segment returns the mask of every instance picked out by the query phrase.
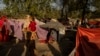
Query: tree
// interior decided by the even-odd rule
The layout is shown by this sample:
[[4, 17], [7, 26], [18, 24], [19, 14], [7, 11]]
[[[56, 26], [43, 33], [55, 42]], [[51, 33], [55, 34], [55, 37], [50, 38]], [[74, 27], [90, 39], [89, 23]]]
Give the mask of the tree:
[[53, 13], [54, 11], [55, 11], [59, 13], [59, 11], [53, 8], [51, 8], [53, 7], [49, 4], [55, 1], [53, 0], [3, 0], [3, 1], [6, 6], [5, 11], [9, 14], [15, 16], [15, 15], [24, 14], [30, 13], [34, 15], [37, 15], [39, 17], [48, 17], [46, 16], [51, 17], [53, 16], [51, 15], [55, 14], [56, 16], [59, 14]]
[[92, 14], [91, 17], [92, 18], [100, 18], [100, 0], [92, 0], [92, 10], [94, 10], [90, 13]]
[[[80, 13], [77, 11], [77, 4], [79, 4], [77, 3], [77, 0], [60, 0], [62, 4], [62, 9], [61, 9], [61, 17], [66, 18], [67, 19], [70, 16], [70, 17], [73, 16], [73, 13], [76, 13], [77, 14], [77, 12]], [[76, 12], [77, 11], [77, 12]]]

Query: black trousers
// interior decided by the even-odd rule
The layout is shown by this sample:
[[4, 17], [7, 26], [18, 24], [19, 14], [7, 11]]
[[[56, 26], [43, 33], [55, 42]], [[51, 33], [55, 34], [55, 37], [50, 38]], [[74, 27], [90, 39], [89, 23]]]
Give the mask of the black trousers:
[[27, 37], [26, 44], [28, 51], [30, 54], [30, 56], [34, 56], [35, 55], [34, 52], [35, 47], [36, 49], [35, 44], [35, 40], [30, 40], [32, 34], [33, 33], [28, 31], [26, 34], [27, 34], [26, 37]]

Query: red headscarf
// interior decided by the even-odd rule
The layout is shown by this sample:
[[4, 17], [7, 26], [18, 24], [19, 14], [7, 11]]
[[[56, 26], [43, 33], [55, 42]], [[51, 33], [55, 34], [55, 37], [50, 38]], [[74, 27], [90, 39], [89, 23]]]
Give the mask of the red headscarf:
[[7, 19], [7, 17], [5, 16], [4, 16], [0, 17], [0, 18], [2, 21], [6, 21]]

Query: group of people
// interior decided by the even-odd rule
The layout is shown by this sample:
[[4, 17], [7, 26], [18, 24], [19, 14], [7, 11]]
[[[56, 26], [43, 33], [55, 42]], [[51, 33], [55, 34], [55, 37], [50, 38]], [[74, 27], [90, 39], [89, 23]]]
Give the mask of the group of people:
[[52, 28], [48, 29], [45, 29], [39, 26], [39, 23], [41, 25], [42, 24], [46, 24], [42, 22], [40, 23], [37, 19], [36, 21], [36, 17], [31, 15], [26, 15], [25, 18], [26, 19], [20, 20], [16, 18], [12, 18], [14, 19], [10, 18], [9, 20], [7, 16], [1, 16], [0, 19], [0, 42], [10, 42], [11, 40], [11, 43], [13, 39], [15, 41], [14, 44], [17, 44], [21, 41], [25, 40], [26, 46], [27, 47], [30, 54], [31, 55], [35, 55], [34, 52], [34, 51], [36, 48], [35, 44], [35, 40], [38, 39], [39, 40], [40, 38], [40, 43], [42, 38], [43, 42], [49, 42], [50, 36], [52, 33], [52, 31], [55, 31], [57, 34], [57, 38], [59, 33], [57, 30], [56, 30]]
[[29, 49], [27, 50], [32, 51], [30, 53], [32, 54], [31, 55], [34, 55], [34, 52], [33, 48], [34, 50], [35, 48], [35, 38], [37, 37], [36, 32], [36, 22], [34, 21], [34, 17], [30, 15], [28, 15], [27, 14], [26, 19], [30, 20], [27, 22], [22, 22], [16, 19], [9, 19], [5, 16], [1, 16], [0, 19], [0, 42], [6, 42], [14, 40], [17, 41], [13, 44], [17, 44], [20, 40], [23, 41], [21, 40], [26, 40], [26, 45], [28, 48]]
[[[37, 39], [41, 39], [39, 38], [46, 40], [45, 42], [48, 43], [50, 39], [50, 38], [50, 37], [54, 37], [52, 36], [51, 35], [53, 30], [56, 34], [56, 40], [59, 41], [59, 36], [61, 39], [61, 36], [62, 38], [61, 33], [63, 36], [66, 29], [64, 28], [66, 28], [64, 24], [64, 27], [62, 26], [57, 27], [58, 24], [61, 25], [58, 23], [57, 24], [55, 22], [59, 22], [57, 21], [52, 22], [50, 23], [55, 23], [56, 25], [56, 26], [55, 30], [54, 28], [50, 28], [42, 30], [43, 28], [40, 26], [39, 25], [38, 21], [37, 23], [35, 19], [37, 18], [36, 17], [31, 15], [26, 15], [25, 19], [22, 21], [21, 21], [17, 19], [9, 19], [5, 16], [1, 16], [0, 19], [0, 42], [2, 42], [11, 41], [13, 37], [15, 40], [16, 38], [16, 45], [21, 39], [22, 41], [25, 40], [26, 45], [31, 56], [32, 54], [34, 56], [35, 55], [34, 52], [36, 48], [35, 44], [35, 40]], [[92, 25], [91, 23], [87, 22], [86, 21], [86, 25], [87, 23], [91, 25], [88, 26], [92, 28], [93, 27], [100, 27], [100, 22], [97, 23]], [[77, 27], [78, 26], [80, 22], [78, 21], [77, 20], [75, 25]], [[47, 22], [51, 21], [49, 20], [46, 22], [42, 24], [48, 24], [46, 25], [50, 26]], [[63, 31], [64, 29], [64, 32], [63, 33], [59, 31]], [[73, 25], [70, 26], [73, 27], [71, 26], [75, 27]], [[51, 38], [52, 40], [55, 40], [53, 39]], [[53, 26], [52, 24], [51, 26]], [[66, 26], [68, 26], [67, 24]], [[73, 28], [71, 28], [69, 28], [71, 29]]]

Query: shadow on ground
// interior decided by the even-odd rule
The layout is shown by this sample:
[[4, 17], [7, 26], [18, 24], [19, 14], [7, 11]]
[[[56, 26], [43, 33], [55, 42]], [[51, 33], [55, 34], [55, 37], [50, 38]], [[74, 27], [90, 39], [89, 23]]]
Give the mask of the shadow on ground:
[[68, 56], [74, 48], [75, 47], [75, 43], [76, 31], [71, 30], [67, 30], [69, 31], [66, 31], [66, 35], [62, 38], [61, 38], [59, 42], [57, 42], [58, 46], [59, 46], [60, 52], [55, 49], [51, 44], [48, 44], [48, 46], [54, 56]]

